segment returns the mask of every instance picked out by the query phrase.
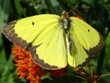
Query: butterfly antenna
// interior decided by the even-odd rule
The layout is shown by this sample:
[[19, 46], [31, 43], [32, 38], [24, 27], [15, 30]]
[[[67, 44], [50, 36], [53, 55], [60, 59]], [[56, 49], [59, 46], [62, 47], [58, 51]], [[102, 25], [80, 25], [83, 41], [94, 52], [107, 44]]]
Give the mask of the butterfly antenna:
[[77, 4], [75, 7], [68, 12], [68, 14], [75, 10], [78, 6]]

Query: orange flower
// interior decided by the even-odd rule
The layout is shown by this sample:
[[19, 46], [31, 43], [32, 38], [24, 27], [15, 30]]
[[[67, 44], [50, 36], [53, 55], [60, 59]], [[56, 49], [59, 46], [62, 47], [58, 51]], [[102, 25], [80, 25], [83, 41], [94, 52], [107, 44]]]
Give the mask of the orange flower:
[[54, 70], [50, 72], [50, 76], [52, 76], [56, 77], [65, 76], [66, 74], [66, 68], [62, 68], [64, 69]]
[[12, 53], [13, 52], [14, 55], [15, 53], [14, 60], [16, 62], [15, 66], [17, 66], [18, 72], [17, 74], [21, 76], [18, 78], [22, 78], [26, 77], [27, 80], [30, 80], [30, 83], [39, 83], [40, 81], [40, 77], [46, 74], [47, 73], [43, 71], [41, 67], [34, 63], [30, 56], [30, 53], [24, 50], [17, 46], [16, 45], [14, 49], [13, 47]]
[[97, 83], [97, 81], [99, 77], [98, 75], [94, 75], [92, 81], [93, 79], [93, 83]]
[[[13, 54], [15, 55], [14, 58], [15, 63], [16, 62], [15, 66], [17, 66], [18, 73], [17, 74], [21, 76], [18, 78], [22, 78], [26, 77], [27, 80], [30, 80], [30, 83], [40, 83], [40, 80], [41, 76], [45, 75], [49, 72], [43, 71], [43, 69], [35, 63], [34, 62], [31, 58], [30, 55], [30, 53], [22, 49], [18, 46], [15, 46], [12, 50]], [[50, 72], [49, 71], [50, 76], [58, 77], [63, 76], [66, 74], [66, 68], [62, 68], [64, 69], [54, 70]]]
[[74, 16], [82, 20], [84, 19], [80, 16], [78, 15], [77, 15]]

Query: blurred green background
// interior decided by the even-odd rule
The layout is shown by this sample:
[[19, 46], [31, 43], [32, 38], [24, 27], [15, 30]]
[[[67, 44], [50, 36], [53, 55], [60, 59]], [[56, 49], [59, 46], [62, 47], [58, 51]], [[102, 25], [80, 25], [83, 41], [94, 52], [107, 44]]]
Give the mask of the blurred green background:
[[[77, 15], [82, 17], [83, 19], [84, 20], [92, 26], [104, 36], [106, 43], [105, 47], [101, 53], [100, 52], [99, 56], [94, 57], [90, 63], [90, 64], [96, 68], [96, 69], [95, 73], [100, 76], [103, 75], [105, 75], [106, 76], [101, 79], [100, 79], [99, 83], [110, 83], [110, 75], [106, 75], [109, 74], [110, 74], [110, 0], [0, 0], [0, 83], [27, 83], [29, 82], [24, 79], [19, 79], [19, 75], [18, 77], [16, 73], [17, 72], [16, 68], [12, 59], [11, 47], [12, 43], [7, 40], [2, 34], [2, 29], [4, 25], [11, 21], [25, 17], [32, 16], [32, 15], [45, 14], [47, 13], [52, 14], [56, 14], [61, 15], [61, 13], [64, 9], [65, 10], [68, 12], [75, 8], [70, 14], [72, 16], [73, 16]], [[74, 80], [69, 82], [70, 83], [79, 83], [78, 80], [71, 79]], [[56, 83], [62, 83], [60, 82], [53, 82]], [[46, 81], [42, 83], [47, 83]], [[52, 82], [47, 82], [50, 83], [54, 83]], [[77, 7], [77, 8], [74, 7], [78, 6]], [[61, 82], [63, 83], [63, 81]]]

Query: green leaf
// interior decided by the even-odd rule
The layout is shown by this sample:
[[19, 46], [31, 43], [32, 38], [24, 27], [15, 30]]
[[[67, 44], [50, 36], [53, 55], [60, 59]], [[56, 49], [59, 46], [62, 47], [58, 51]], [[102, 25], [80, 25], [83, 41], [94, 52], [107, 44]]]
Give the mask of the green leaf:
[[48, 74], [43, 76], [42, 75], [41, 80], [47, 79], [52, 80], [53, 80]]
[[59, 14], [60, 15], [63, 9], [62, 8], [59, 3], [55, 0], [44, 0], [45, 3], [49, 11], [54, 14]]
[[109, 71], [106, 69], [105, 69], [102, 74], [99, 78], [99, 82], [97, 83], [109, 83], [110, 81], [110, 71]]
[[93, 4], [93, 1], [95, 0], [81, 0], [84, 2], [88, 4]]
[[[10, 72], [14, 69], [13, 59], [12, 61], [12, 55], [11, 55], [8, 62], [6, 64], [4, 68], [4, 70], [1, 75], [2, 76], [1, 80], [2, 82], [0, 83], [4, 83], [6, 81], [10, 81], [12, 79], [8, 79], [10, 78], [10, 75], [11, 77], [13, 73]], [[12, 81], [10, 82], [14, 83]]]
[[14, 0], [14, 2], [18, 15], [23, 16], [21, 15], [26, 16], [26, 14], [24, 10], [21, 5], [20, 0]]
[[0, 0], [0, 37], [1, 39], [1, 34], [3, 26], [6, 24], [9, 16], [11, 5], [10, 0]]
[[[109, 33], [106, 39], [106, 40], [105, 53], [106, 53], [105, 56], [105, 58], [103, 62], [102, 71], [103, 72], [106, 67], [109, 69], [110, 69], [110, 64], [108, 63], [110, 59], [110, 33]], [[108, 65], [109, 65], [109, 66], [108, 67]]]

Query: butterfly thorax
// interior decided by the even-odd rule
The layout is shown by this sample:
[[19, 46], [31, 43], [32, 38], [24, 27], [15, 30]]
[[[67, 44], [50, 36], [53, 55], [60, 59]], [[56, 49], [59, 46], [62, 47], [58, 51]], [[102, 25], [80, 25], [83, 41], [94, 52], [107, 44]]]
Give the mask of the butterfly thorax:
[[60, 20], [62, 27], [63, 28], [65, 33], [69, 33], [68, 32], [70, 28], [70, 23], [71, 21], [69, 16], [67, 12], [65, 11], [63, 11], [61, 16]]

